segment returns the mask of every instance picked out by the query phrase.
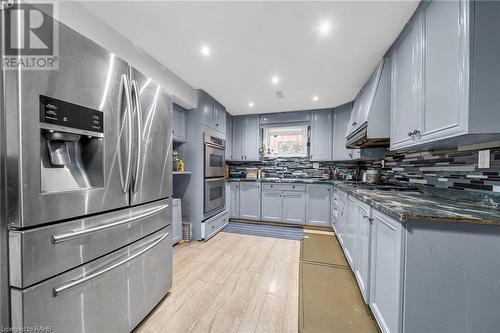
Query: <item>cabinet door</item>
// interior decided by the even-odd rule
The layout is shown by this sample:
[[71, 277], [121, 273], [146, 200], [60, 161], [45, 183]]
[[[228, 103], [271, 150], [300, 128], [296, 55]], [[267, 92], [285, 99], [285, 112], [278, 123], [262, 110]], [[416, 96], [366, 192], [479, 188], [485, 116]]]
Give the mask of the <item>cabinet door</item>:
[[261, 196], [260, 183], [254, 182], [240, 182], [240, 218], [250, 220], [261, 220]]
[[246, 116], [245, 130], [244, 135], [245, 138], [244, 143], [244, 160], [253, 161], [257, 161], [261, 158], [259, 153], [261, 140], [260, 138], [260, 134], [259, 115], [253, 115], [251, 116]]
[[355, 240], [356, 232], [357, 220], [356, 203], [354, 199], [349, 195], [346, 200], [345, 215], [345, 227], [344, 225], [345, 235], [344, 240], [345, 244], [344, 248], [344, 252], [348, 261], [351, 266], [352, 270], [355, 271], [356, 263], [356, 258], [357, 252], [355, 251], [356, 247], [356, 238]]
[[239, 182], [230, 182], [230, 193], [229, 197], [230, 217], [232, 218], [240, 218], [240, 190], [240, 186]]
[[224, 107], [218, 103], [215, 103], [214, 106], [215, 128], [220, 131], [225, 133], [226, 129], [226, 111]]
[[446, 138], [466, 131], [468, 103], [468, 82], [463, 75], [470, 70], [466, 67], [467, 47], [466, 27], [463, 25], [468, 21], [464, 17], [466, 6], [465, 1], [432, 1], [424, 10], [424, 56], [425, 62], [424, 81], [425, 103], [421, 120], [421, 136], [419, 143]]
[[338, 198], [337, 211], [336, 213], [337, 215], [336, 227], [337, 231], [337, 237], [340, 243], [345, 247], [345, 231], [347, 211], [347, 194], [339, 189], [336, 189], [336, 194]]
[[240, 161], [244, 160], [244, 153], [245, 131], [245, 124], [246, 122], [245, 117], [239, 116], [241, 117], [233, 117], [232, 126], [232, 160], [236, 161]]
[[391, 64], [392, 68], [391, 79], [391, 149], [403, 148], [414, 144], [414, 136], [409, 134], [418, 128], [418, 119], [421, 114], [422, 103], [421, 82], [422, 78], [421, 71], [422, 67], [421, 40], [421, 15], [418, 14], [415, 19], [409, 26], [405, 36], [399, 43], [391, 54]]
[[369, 301], [369, 291], [368, 287], [369, 279], [369, 259], [370, 251], [369, 247], [371, 222], [370, 210], [369, 206], [358, 203], [356, 209], [357, 234], [356, 238], [357, 242], [356, 261], [357, 259], [355, 274], [361, 292], [366, 303]]
[[332, 155], [334, 161], [342, 161], [350, 159], [349, 153], [351, 152], [351, 149], [346, 148], [346, 132], [351, 114], [352, 110], [352, 103], [348, 103], [333, 109], [333, 134]]
[[293, 191], [284, 191], [283, 194], [283, 223], [300, 224], [305, 224], [306, 206], [306, 197], [305, 192]]
[[177, 200], [173, 200], [172, 207], [172, 244], [176, 244], [178, 242], [182, 239], [182, 214], [181, 205], [179, 201]]
[[311, 128], [310, 151], [310, 160], [315, 161], [327, 161], [332, 159], [332, 151], [330, 144], [332, 141], [332, 129], [333, 123], [331, 110], [311, 111]]
[[172, 137], [173, 141], [178, 142], [185, 142], [186, 140], [186, 111], [184, 110], [180, 107], [174, 104], [173, 111]]
[[215, 111], [214, 107], [215, 107], [214, 102], [212, 98], [206, 95], [205, 95], [202, 100], [203, 101], [202, 110], [202, 122], [207, 126], [215, 128]]
[[226, 124], [225, 128], [226, 132], [226, 143], [225, 154], [227, 162], [232, 160], [232, 117], [228, 114], [226, 114]]
[[282, 211], [283, 213], [283, 207], [282, 203], [283, 199], [282, 191], [276, 190], [262, 190], [262, 220], [272, 222], [282, 222], [283, 220]]
[[374, 314], [377, 318], [383, 332], [391, 333], [392, 332], [401, 332], [402, 296], [402, 284], [403, 278], [402, 261], [403, 237], [401, 223], [392, 219], [384, 214], [374, 210], [373, 215], [372, 253], [371, 272], [371, 294], [370, 305]]
[[306, 224], [309, 224], [321, 226], [330, 226], [330, 185], [311, 184], [307, 184], [306, 189]]

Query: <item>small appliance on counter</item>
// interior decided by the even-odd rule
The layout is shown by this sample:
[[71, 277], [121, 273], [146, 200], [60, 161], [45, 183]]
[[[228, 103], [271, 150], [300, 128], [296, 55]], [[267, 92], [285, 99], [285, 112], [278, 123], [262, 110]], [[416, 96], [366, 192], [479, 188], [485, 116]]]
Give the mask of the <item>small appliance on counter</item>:
[[258, 178], [258, 173], [259, 169], [257, 168], [246, 168], [245, 172], [246, 176], [246, 179], [251, 180], [257, 180]]
[[371, 183], [375, 183], [379, 182], [380, 178], [380, 176], [378, 170], [372, 169], [370, 169], [363, 173], [362, 180], [364, 182]]

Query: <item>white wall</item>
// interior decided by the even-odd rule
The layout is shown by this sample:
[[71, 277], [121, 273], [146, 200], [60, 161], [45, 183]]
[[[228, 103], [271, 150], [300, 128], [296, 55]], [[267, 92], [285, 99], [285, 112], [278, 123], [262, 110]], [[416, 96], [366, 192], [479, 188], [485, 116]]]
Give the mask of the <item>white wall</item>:
[[114, 53], [167, 89], [174, 97], [174, 102], [188, 109], [196, 107], [196, 100], [195, 89], [182, 79], [151, 56], [139, 48], [135, 44], [85, 8], [82, 4], [74, 1], [58, 1], [58, 18], [61, 22], [105, 48]]

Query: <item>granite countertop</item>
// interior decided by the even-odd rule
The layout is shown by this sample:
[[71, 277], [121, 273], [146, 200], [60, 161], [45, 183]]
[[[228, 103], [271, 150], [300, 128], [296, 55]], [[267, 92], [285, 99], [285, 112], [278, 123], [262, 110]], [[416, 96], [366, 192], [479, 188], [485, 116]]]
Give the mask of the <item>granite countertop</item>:
[[434, 193], [429, 193], [424, 187], [419, 191], [388, 191], [373, 189], [366, 189], [358, 182], [335, 180], [311, 179], [277, 180], [273, 179], [270, 180], [266, 179], [250, 180], [243, 178], [231, 178], [227, 181], [248, 181], [296, 183], [332, 184], [363, 202], [397, 220], [403, 223], [415, 221], [431, 221], [466, 223], [493, 225], [500, 225], [500, 208], [490, 207], [474, 200], [470, 193], [464, 193], [464, 191], [454, 190], [441, 193], [439, 189], [435, 190]]
[[500, 225], [500, 209], [489, 208], [470, 201], [463, 197], [449, 198], [439, 196], [427, 193], [425, 190], [419, 191], [393, 191], [371, 190], [358, 189], [353, 186], [346, 183], [338, 182], [336, 186], [363, 202], [403, 223], [417, 221], [431, 221]]

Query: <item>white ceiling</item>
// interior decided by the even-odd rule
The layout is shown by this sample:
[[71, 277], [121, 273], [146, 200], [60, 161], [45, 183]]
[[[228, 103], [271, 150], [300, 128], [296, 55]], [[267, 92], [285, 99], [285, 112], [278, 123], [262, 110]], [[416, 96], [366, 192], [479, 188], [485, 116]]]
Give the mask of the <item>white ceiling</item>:
[[[223, 104], [231, 114], [261, 113], [331, 107], [339, 105], [352, 100], [416, 8], [418, 1], [338, 1], [316, 2], [306, 1], [284, 2], [227, 1], [223, 2], [115, 1], [85, 2], [84, 6], [158, 60], [194, 87], [204, 89]], [[284, 98], [278, 99], [271, 81], [272, 75], [278, 75], [281, 80], [277, 87], [284, 92]], [[325, 20], [329, 21], [332, 28], [329, 34], [322, 36], [318, 33], [318, 25]], [[201, 56], [200, 49], [202, 45], [208, 45], [212, 51], [209, 57]], [[318, 95], [318, 101], [311, 100], [314, 95]], [[248, 106], [249, 102], [255, 103], [253, 109]]]

